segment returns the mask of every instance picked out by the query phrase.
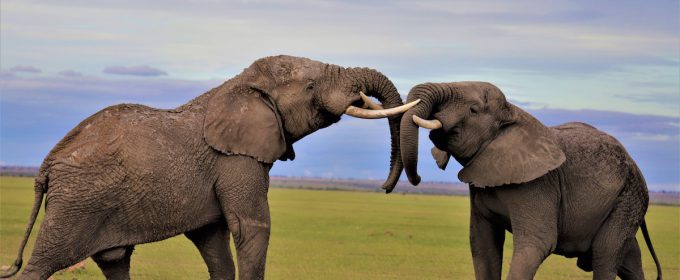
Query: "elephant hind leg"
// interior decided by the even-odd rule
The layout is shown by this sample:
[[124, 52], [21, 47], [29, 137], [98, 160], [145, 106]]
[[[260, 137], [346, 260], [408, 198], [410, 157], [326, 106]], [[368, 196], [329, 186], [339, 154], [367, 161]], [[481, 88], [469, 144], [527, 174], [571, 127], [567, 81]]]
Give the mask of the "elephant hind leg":
[[90, 226], [87, 222], [71, 223], [72, 219], [68, 216], [60, 213], [56, 214], [48, 210], [42, 223], [36, 239], [33, 251], [24, 271], [17, 279], [46, 279], [56, 272], [89, 257], [87, 245], [91, 242], [84, 237], [94, 236], [88, 230]]
[[[111, 214], [107, 209], [103, 209], [97, 204], [102, 202], [98, 197], [89, 197], [85, 198], [67, 190], [76, 188], [69, 185], [54, 187], [51, 194], [46, 197], [46, 204], [45, 215], [41, 223], [32, 253], [26, 267], [18, 279], [46, 279], [56, 272], [79, 262], [107, 248], [123, 245], [117, 243], [120, 237], [108, 231], [108, 220]], [[116, 254], [105, 254], [110, 257]]]
[[[640, 255], [635, 236], [637, 230], [644, 215], [644, 209], [640, 203], [631, 192], [631, 188], [626, 188], [618, 199], [614, 208], [594, 238], [592, 246], [593, 254], [593, 273], [594, 279], [615, 279], [616, 275], [620, 272], [619, 268], [625, 263], [627, 268], [631, 268], [636, 262], [640, 262]], [[630, 252], [633, 243], [637, 251]]]
[[130, 259], [135, 246], [126, 246], [122, 247], [118, 247], [104, 250], [93, 255], [92, 258], [102, 271], [106, 278], [110, 280], [125, 280], [130, 279], [129, 273], [130, 267]]
[[640, 280], [645, 279], [641, 261], [641, 254], [640, 249], [638, 243], [636, 239], [629, 240], [628, 251], [625, 255], [623, 262], [619, 268], [617, 273], [619, 277], [623, 280]]

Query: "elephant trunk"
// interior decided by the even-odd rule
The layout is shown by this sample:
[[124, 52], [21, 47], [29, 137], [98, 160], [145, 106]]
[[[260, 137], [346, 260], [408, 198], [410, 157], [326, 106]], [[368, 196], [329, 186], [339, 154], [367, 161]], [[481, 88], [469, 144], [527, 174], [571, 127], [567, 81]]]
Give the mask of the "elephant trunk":
[[[376, 70], [365, 68], [352, 68], [353, 76], [358, 79], [357, 83], [363, 86], [366, 94], [376, 98], [380, 101], [385, 109], [392, 108], [403, 105], [402, 99], [393, 83], [384, 75]], [[403, 165], [401, 160], [400, 147], [400, 130], [401, 115], [396, 115], [388, 117], [391, 137], [391, 146], [390, 169], [389, 175], [382, 187], [388, 194], [392, 191], [398, 181], [403, 169]]]
[[414, 115], [424, 119], [429, 119], [434, 105], [442, 102], [446, 97], [441, 88], [435, 84], [423, 84], [412, 89], [407, 98], [407, 102], [421, 98], [421, 102], [412, 108], [403, 115], [400, 125], [401, 135], [400, 140], [401, 156], [406, 174], [411, 184], [418, 185], [421, 179], [417, 172], [418, 154], [418, 130], [419, 128], [413, 120]]

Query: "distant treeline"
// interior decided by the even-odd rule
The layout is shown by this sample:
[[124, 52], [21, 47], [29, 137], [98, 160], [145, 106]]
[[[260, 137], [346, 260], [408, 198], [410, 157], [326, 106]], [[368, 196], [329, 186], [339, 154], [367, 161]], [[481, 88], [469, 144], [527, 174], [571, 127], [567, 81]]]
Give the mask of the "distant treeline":
[[[381, 187], [383, 181], [375, 180], [357, 179], [314, 178], [304, 177], [271, 176], [270, 183], [273, 187], [291, 188], [312, 189], [335, 190], [351, 190], [362, 191], [385, 192]], [[397, 193], [429, 194], [438, 195], [468, 195], [468, 188], [467, 184], [447, 182], [423, 182], [415, 187], [404, 181], [400, 181], [392, 192]]]
[[5, 176], [12, 176], [29, 177], [33, 177], [37, 174], [39, 169], [38, 167], [26, 166], [0, 166], [0, 175]]
[[[278, 176], [270, 176], [270, 183], [272, 187], [305, 189], [328, 190], [343, 190], [356, 191], [385, 192], [381, 188], [383, 181], [362, 179], [346, 179], [324, 178], [296, 177]], [[417, 186], [414, 187], [405, 181], [400, 181], [394, 189], [394, 193], [403, 194], [455, 195], [462, 196], [468, 196], [468, 186], [462, 183], [446, 182], [422, 182]], [[680, 192], [671, 192], [663, 191], [661, 192], [650, 192], [650, 203], [666, 205], [680, 205]], [[0, 175], [5, 176], [19, 176], [32, 177], [36, 175], [38, 171], [38, 167], [23, 166], [0, 166]]]

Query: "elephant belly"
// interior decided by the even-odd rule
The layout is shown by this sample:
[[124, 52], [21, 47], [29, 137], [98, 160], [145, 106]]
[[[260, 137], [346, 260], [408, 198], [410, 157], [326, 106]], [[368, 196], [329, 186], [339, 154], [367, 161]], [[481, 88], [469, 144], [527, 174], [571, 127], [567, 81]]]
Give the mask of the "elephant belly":
[[[599, 184], [580, 184], [582, 185], [570, 187], [579, 189], [579, 193], [568, 193], [568, 196], [563, 197], [559, 222], [559, 227], [558, 242], [555, 253], [569, 257], [575, 256], [589, 251], [593, 240], [606, 219], [616, 200], [616, 195], [615, 188], [604, 188]], [[586, 183], [588, 181], [584, 180], [580, 182]]]
[[558, 243], [555, 249], [554, 253], [560, 255], [571, 258], [572, 257], [576, 257], [588, 252], [590, 249], [594, 236], [586, 237], [585, 239], [571, 238], [563, 238], [561, 235], [558, 239]]
[[137, 193], [130, 193], [128, 199], [133, 203], [124, 203], [122, 208], [116, 214], [121, 226], [121, 230], [129, 232], [136, 236], [137, 243], [151, 242], [165, 239], [200, 227], [217, 221], [222, 218], [220, 207], [211, 186], [193, 183], [170, 185], [161, 184], [151, 187], [141, 194]]
[[[173, 180], [166, 170], [141, 176], [132, 170], [117, 169], [112, 165], [102, 165], [110, 168], [103, 170], [88, 168], [66, 167], [56, 163], [50, 172], [49, 186], [46, 200], [48, 205], [46, 212], [56, 217], [58, 223], [86, 223], [92, 230], [91, 234], [102, 235], [103, 243], [115, 246], [153, 242], [165, 239], [222, 219], [220, 207], [209, 179], [198, 175], [179, 180]], [[106, 174], [106, 176], [94, 176], [97, 174]], [[77, 221], [70, 217], [78, 217]]]
[[76, 222], [87, 224], [94, 234], [100, 234], [106, 244], [117, 245], [133, 244], [157, 241], [188, 231], [218, 220], [222, 215], [213, 187], [214, 180], [209, 171], [214, 161], [210, 148], [203, 144], [197, 127], [189, 122], [182, 122], [173, 114], [135, 105], [118, 105], [103, 110], [84, 121], [70, 132], [49, 154], [44, 165], [48, 173], [47, 210], [60, 223], [68, 224]]

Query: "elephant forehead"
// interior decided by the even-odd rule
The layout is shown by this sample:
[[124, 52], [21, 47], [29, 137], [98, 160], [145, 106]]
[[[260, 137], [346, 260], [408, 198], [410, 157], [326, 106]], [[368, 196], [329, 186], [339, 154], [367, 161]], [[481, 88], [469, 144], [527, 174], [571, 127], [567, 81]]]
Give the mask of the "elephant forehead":
[[501, 90], [497, 87], [492, 84], [485, 82], [457, 82], [449, 84], [454, 88], [453, 92], [459, 94], [466, 99], [472, 99], [486, 103], [495, 101], [496, 102], [505, 102], [505, 97]]
[[324, 64], [320, 62], [309, 60], [302, 61], [302, 63], [296, 61], [286, 60], [278, 61], [271, 66], [270, 70], [277, 83], [282, 84], [288, 83], [292, 81], [299, 81], [313, 79], [317, 78], [321, 73], [322, 67]]

